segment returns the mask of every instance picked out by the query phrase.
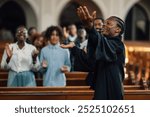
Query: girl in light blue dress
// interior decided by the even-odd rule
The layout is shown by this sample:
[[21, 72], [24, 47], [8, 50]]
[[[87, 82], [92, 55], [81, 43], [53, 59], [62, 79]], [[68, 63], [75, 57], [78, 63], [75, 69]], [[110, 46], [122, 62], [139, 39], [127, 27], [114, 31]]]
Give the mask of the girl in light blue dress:
[[68, 49], [63, 49], [60, 47], [59, 40], [61, 39], [62, 35], [61, 29], [59, 27], [55, 26], [48, 27], [45, 33], [45, 36], [46, 38], [49, 42], [49, 44], [41, 50], [40, 61], [42, 64], [43, 67], [44, 65], [46, 66], [42, 69], [45, 69], [43, 82], [43, 86], [66, 86], [66, 78], [64, 73], [70, 71], [70, 66], [71, 66], [70, 62], [70, 58]]

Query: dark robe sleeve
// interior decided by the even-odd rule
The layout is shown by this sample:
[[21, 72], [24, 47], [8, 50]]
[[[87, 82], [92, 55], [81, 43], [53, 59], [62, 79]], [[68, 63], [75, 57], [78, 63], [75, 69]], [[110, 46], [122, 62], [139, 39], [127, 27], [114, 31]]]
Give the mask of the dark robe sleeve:
[[71, 49], [72, 51], [72, 53], [75, 57], [77, 63], [74, 64], [78, 66], [74, 68], [77, 68], [77, 70], [88, 72], [89, 72], [86, 78], [86, 81], [87, 85], [91, 86], [92, 89], [94, 86], [94, 82], [93, 84], [94, 80], [93, 82], [94, 75], [93, 71], [94, 73], [95, 62], [96, 62], [94, 57], [94, 59], [92, 58], [89, 59], [87, 53], [85, 53], [85, 51], [81, 49], [76, 46]]
[[74, 56], [76, 61], [75, 65], [77, 65], [77, 70], [84, 71], [88, 72], [92, 70], [91, 67], [90, 63], [88, 61], [87, 53], [83, 52], [85, 51], [81, 49], [76, 46], [72, 48], [71, 51], [73, 55]]
[[96, 60], [106, 61], [110, 62], [118, 60], [117, 59], [117, 52], [123, 51], [120, 49], [122, 49], [121, 46], [122, 46], [121, 41], [121, 39], [115, 38], [116, 37], [109, 39], [111, 38], [107, 38], [98, 33], [95, 29], [91, 29], [89, 32], [89, 40], [91, 43], [91, 44], [93, 47], [94, 49], [96, 46]]

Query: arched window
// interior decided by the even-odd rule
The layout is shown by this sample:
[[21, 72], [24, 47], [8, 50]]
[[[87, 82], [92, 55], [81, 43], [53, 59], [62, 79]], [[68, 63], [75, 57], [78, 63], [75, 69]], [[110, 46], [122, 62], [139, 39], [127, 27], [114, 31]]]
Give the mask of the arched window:
[[76, 13], [76, 9], [81, 5], [84, 6], [82, 5], [86, 5], [91, 13], [92, 11], [96, 10], [97, 12], [97, 17], [102, 17], [102, 14], [100, 10], [96, 4], [91, 1], [87, 0], [83, 0], [77, 1], [78, 0], [73, 0], [67, 4], [62, 11], [62, 12], [59, 19], [59, 24], [62, 26], [66, 26], [70, 24], [76, 24], [78, 26], [83, 24], [81, 23], [79, 18], [78, 17]]
[[18, 4], [14, 1], [9, 1], [7, 2], [0, 7], [0, 28], [2, 29], [4, 28], [11, 31], [14, 35], [15, 33], [16, 28], [20, 25], [26, 25], [26, 21], [25, 14], [23, 10], [19, 5], [20, 4]]
[[125, 36], [125, 40], [140, 40], [142, 41], [149, 40], [149, 21], [148, 16], [144, 8], [138, 4], [135, 4], [131, 9], [128, 14], [126, 18], [126, 27]]

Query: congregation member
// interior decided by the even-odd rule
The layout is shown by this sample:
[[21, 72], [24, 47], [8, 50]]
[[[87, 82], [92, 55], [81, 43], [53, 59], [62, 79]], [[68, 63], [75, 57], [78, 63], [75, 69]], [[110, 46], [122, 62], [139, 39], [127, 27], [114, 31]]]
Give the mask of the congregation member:
[[[70, 43], [66, 45], [62, 44], [61, 45], [62, 48], [71, 48], [69, 49], [73, 52], [72, 53], [75, 57], [76, 62], [75, 67], [75, 71], [78, 71], [89, 72], [87, 77], [86, 79], [87, 85], [90, 85], [92, 89], [95, 89], [95, 85], [93, 80], [94, 76], [95, 65], [96, 61], [95, 54], [96, 50], [96, 46], [94, 49], [90, 41], [92, 40], [87, 40], [86, 50], [82, 48], [82, 44], [80, 47], [80, 48], [75, 44], [77, 43], [71, 42]], [[102, 28], [103, 24], [104, 21], [103, 18], [95, 18], [93, 22], [94, 23], [94, 27], [97, 31], [97, 32], [101, 33], [100, 32]], [[82, 33], [83, 34], [80, 34], [79, 37], [80, 39], [80, 35], [81, 35], [85, 38], [85, 35], [83, 30]]]
[[[67, 45], [68, 44], [71, 42], [77, 43], [75, 44], [77, 45], [75, 46], [80, 47], [80, 44], [78, 38], [77, 32], [77, 28], [75, 24], [71, 24], [71, 26], [70, 24], [66, 30], [66, 27], [63, 28], [63, 33], [64, 39], [63, 44]], [[75, 58], [70, 49], [69, 48], [70, 55], [71, 67], [71, 71], [75, 71], [74, 64], [75, 66]]]
[[7, 86], [10, 87], [23, 87], [36, 86], [35, 76], [34, 75], [33, 70], [38, 70], [40, 63], [39, 65], [39, 60], [36, 53], [36, 49], [33, 45], [29, 44], [26, 43], [27, 35], [27, 30], [24, 26], [20, 26], [17, 28], [16, 35], [17, 41], [16, 43], [8, 44], [8, 43], [6, 44], [4, 53], [2, 59], [1, 64], [1, 68], [4, 69], [8, 69], [9, 71], [8, 75], [8, 79]]
[[43, 82], [43, 86], [66, 86], [66, 78], [64, 73], [70, 71], [71, 64], [70, 63], [70, 59], [69, 50], [67, 49], [62, 49], [60, 46], [60, 42], [59, 42], [62, 37], [63, 36], [62, 31], [58, 26], [51, 26], [50, 28], [49, 26], [45, 32], [45, 37], [49, 42], [50, 43], [41, 50], [40, 61], [42, 64], [42, 69], [45, 69], [44, 74]]
[[27, 37], [26, 41], [28, 44], [32, 44], [33, 42], [33, 38], [36, 33], [37, 35], [37, 28], [35, 27], [30, 27], [28, 30], [28, 39]]
[[[46, 42], [44, 36], [40, 33], [36, 33], [33, 37], [33, 45], [36, 47], [37, 51], [38, 57], [40, 60], [40, 56], [41, 50], [45, 45]], [[38, 79], [42, 79], [43, 77], [43, 72], [39, 69], [38, 71], [34, 72], [36, 78]]]
[[87, 37], [86, 30], [84, 28], [80, 28], [79, 30], [78, 28], [77, 35], [78, 33], [78, 38], [80, 46], [80, 49], [83, 49], [86, 53], [87, 49], [86, 51], [88, 40], [87, 42]]
[[36, 33], [33, 37], [33, 43], [32, 43], [36, 48], [39, 52], [39, 58], [40, 56], [41, 49], [45, 46], [45, 40], [43, 35], [39, 33]]

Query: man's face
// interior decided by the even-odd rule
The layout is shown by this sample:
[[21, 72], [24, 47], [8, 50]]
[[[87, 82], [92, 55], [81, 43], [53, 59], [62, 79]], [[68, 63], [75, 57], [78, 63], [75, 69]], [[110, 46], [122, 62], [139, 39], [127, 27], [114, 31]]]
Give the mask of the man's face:
[[77, 35], [77, 29], [75, 25], [72, 25], [68, 27], [69, 31], [69, 33], [72, 37], [73, 36]]
[[50, 40], [49, 40], [52, 45], [54, 45], [58, 44], [60, 38], [58, 32], [54, 30], [51, 35]]
[[31, 36], [34, 36], [37, 32], [37, 30], [36, 29], [32, 29], [31, 32]]
[[94, 27], [98, 32], [102, 32], [101, 31], [103, 24], [102, 20], [100, 19], [96, 19], [94, 22]]
[[103, 27], [101, 32], [102, 32], [103, 35], [111, 37], [115, 35], [118, 28], [117, 26], [117, 22], [113, 19], [111, 18], [109, 18], [105, 20], [104, 23]]
[[85, 38], [86, 36], [86, 30], [84, 29], [80, 29], [79, 28], [78, 33], [79, 38]]

